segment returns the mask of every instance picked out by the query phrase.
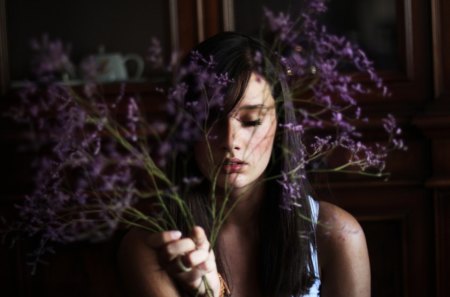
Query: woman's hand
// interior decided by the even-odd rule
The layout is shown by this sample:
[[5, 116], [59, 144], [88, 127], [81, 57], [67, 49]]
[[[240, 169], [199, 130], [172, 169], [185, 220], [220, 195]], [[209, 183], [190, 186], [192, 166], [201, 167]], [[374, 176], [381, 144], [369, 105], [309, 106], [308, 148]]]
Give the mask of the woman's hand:
[[[213, 250], [210, 248], [210, 244], [204, 231], [201, 227], [196, 226], [193, 229], [191, 236], [182, 238], [181, 232], [177, 231], [168, 231], [147, 235], [146, 243], [151, 249], [155, 250], [157, 255], [160, 266], [174, 279], [190, 292], [197, 293], [201, 296], [219, 296], [220, 284]], [[206, 286], [209, 286], [210, 294], [208, 294]], [[203, 282], [203, 275], [208, 283]]]

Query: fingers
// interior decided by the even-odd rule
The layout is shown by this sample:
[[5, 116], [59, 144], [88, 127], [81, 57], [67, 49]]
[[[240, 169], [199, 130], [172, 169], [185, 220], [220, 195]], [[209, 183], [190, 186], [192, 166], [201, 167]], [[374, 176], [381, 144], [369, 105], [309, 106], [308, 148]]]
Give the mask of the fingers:
[[[213, 250], [209, 252], [205, 250], [196, 250], [187, 255], [182, 258], [188, 260], [183, 260], [184, 263], [190, 262], [190, 266], [189, 267], [193, 269], [187, 271], [178, 272], [172, 275], [179, 280], [188, 288], [202, 294], [206, 291], [202, 280], [203, 276], [212, 277], [213, 273], [217, 273], [217, 269], [214, 255]], [[211, 286], [211, 280], [208, 280]]]
[[184, 255], [195, 250], [196, 246], [194, 242], [191, 238], [184, 238], [168, 243], [162, 251], [164, 256], [167, 261], [171, 261], [176, 258]]
[[197, 248], [207, 250], [209, 250], [210, 246], [210, 244], [207, 237], [205, 232], [204, 229], [198, 226], [195, 226], [192, 231], [192, 239], [196, 244]]
[[173, 241], [175, 241], [181, 238], [182, 234], [180, 231], [176, 230], [171, 230], [173, 231], [166, 231], [157, 233], [147, 234], [146, 235], [146, 239], [145, 241], [148, 246], [153, 249], [157, 249]]
[[[165, 231], [157, 233], [146, 234], [146, 242], [149, 247], [155, 249], [159, 248], [173, 241], [179, 240], [183, 234], [177, 230], [172, 230], [170, 231]], [[203, 229], [198, 226], [194, 226], [192, 233], [192, 237], [191, 237], [195, 244], [197, 248], [207, 249], [205, 247], [209, 248], [209, 243], [206, 235]]]
[[[201, 274], [207, 273], [213, 271], [216, 267], [215, 259], [214, 255], [212, 251], [209, 252], [205, 250], [195, 250], [183, 256], [176, 257], [168, 266], [171, 272], [178, 273], [183, 272], [189, 272], [193, 269], [200, 271]], [[179, 261], [183, 262], [181, 264], [183, 267], [180, 267]], [[183, 268], [190, 269], [187, 271]]]
[[195, 226], [192, 231], [191, 237], [196, 246], [195, 250], [189, 252], [185, 254], [182, 258], [184, 264], [188, 267], [194, 268], [201, 271], [201, 274], [205, 274], [217, 269], [215, 259], [214, 252], [210, 248], [210, 244], [206, 235], [203, 228]]
[[201, 249], [197, 250], [196, 250], [188, 254], [183, 257], [183, 262], [187, 264], [187, 266], [191, 267], [195, 267], [203, 263], [208, 260], [209, 256], [209, 252]]
[[[173, 274], [182, 274], [190, 278], [195, 278], [216, 269], [215, 257], [213, 252], [210, 248], [210, 244], [206, 234], [203, 228], [197, 226], [192, 229], [191, 237], [182, 238], [181, 232], [176, 230], [160, 232], [146, 235], [146, 243], [149, 247], [158, 251], [160, 264]], [[192, 270], [186, 271], [189, 268], [193, 268]]]
[[145, 235], [145, 241], [148, 246], [156, 251], [160, 267], [166, 270], [169, 275], [177, 280], [188, 289], [196, 292], [205, 293], [205, 288], [203, 282], [203, 277], [206, 276], [209, 282], [217, 291], [219, 287], [217, 275], [217, 268], [214, 253], [210, 246], [208, 238], [203, 228], [197, 226], [192, 229], [190, 237], [182, 237], [181, 231], [167, 231]]
[[194, 265], [196, 269], [203, 271], [205, 273], [209, 273], [213, 271], [217, 270], [215, 258], [213, 251], [209, 251], [206, 255], [205, 258], [201, 258], [200, 256], [196, 259], [195, 260], [196, 262], [192, 264]]

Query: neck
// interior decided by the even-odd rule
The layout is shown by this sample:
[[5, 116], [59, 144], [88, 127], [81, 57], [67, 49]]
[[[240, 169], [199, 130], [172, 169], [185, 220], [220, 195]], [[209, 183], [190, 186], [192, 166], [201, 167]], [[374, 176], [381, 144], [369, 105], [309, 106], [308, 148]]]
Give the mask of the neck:
[[245, 188], [233, 189], [228, 195], [228, 204], [232, 209], [223, 227], [236, 227], [242, 229], [254, 228], [258, 223], [258, 218], [264, 194], [264, 183], [258, 182]]

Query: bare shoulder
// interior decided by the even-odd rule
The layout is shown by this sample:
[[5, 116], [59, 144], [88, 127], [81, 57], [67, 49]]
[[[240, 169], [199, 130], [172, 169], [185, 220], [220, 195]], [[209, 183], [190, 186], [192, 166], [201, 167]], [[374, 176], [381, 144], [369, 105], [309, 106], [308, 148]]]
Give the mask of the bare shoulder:
[[179, 296], [174, 291], [173, 285], [167, 274], [161, 268], [155, 250], [150, 247], [147, 240], [153, 235], [148, 232], [141, 230], [132, 228], [127, 233], [122, 240], [117, 254], [122, 283], [127, 296]]
[[129, 264], [134, 262], [132, 261], [136, 258], [142, 259], [142, 256], [146, 255], [146, 259], [153, 254], [151, 249], [149, 249], [145, 242], [146, 235], [143, 231], [136, 229], [132, 228], [126, 233], [121, 242], [119, 249], [118, 255], [120, 260], [126, 259], [123, 264]]
[[322, 201], [320, 203], [318, 232], [319, 240], [321, 240], [336, 247], [340, 247], [344, 248], [348, 245], [358, 244], [361, 240], [365, 240], [363, 231], [358, 221], [349, 213], [336, 205]]
[[319, 219], [319, 223], [317, 229], [317, 241], [322, 282], [322, 296], [370, 296], [370, 267], [366, 241], [363, 230], [357, 220], [350, 214], [341, 208], [332, 204], [325, 202], [320, 202]]
[[148, 272], [149, 268], [145, 266], [152, 267], [155, 263], [155, 258], [151, 250], [146, 247], [143, 239], [144, 237], [141, 231], [136, 229], [130, 229], [122, 240], [117, 254], [118, 258], [119, 269], [120, 269], [123, 286], [128, 296], [141, 296], [141, 293], [146, 291], [145, 281], [145, 276]]
[[140, 229], [136, 228], [130, 228], [126, 233], [122, 239], [121, 244], [121, 248], [124, 249], [137, 249], [141, 248], [146, 245], [145, 244], [145, 239], [148, 235], [148, 232], [146, 232]]

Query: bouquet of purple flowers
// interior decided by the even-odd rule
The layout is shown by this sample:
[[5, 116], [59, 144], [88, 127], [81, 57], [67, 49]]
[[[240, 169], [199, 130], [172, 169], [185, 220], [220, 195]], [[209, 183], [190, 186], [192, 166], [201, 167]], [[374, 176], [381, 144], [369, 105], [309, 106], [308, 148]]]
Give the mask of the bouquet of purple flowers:
[[[209, 112], [223, 107], [225, 89], [234, 81], [225, 73], [216, 73], [214, 57], [206, 57], [196, 52], [190, 53], [190, 60], [179, 67], [172, 61], [165, 67], [158, 41], [154, 40], [149, 50], [148, 60], [153, 66], [176, 72], [175, 78], [195, 76], [194, 88], [199, 95], [195, 100], [185, 101], [189, 86], [182, 80], [175, 81], [170, 88], [159, 90], [167, 98], [165, 108], [167, 121], [149, 121], [140, 107], [140, 99], [136, 96], [127, 96], [125, 84], [115, 98], [105, 98], [95, 80], [95, 60], [87, 59], [83, 64], [87, 79], [84, 85], [76, 90], [57, 79], [57, 74], [73, 70], [68, 48], [61, 42], [44, 39], [34, 43], [33, 69], [36, 79], [20, 90], [21, 104], [13, 112], [17, 119], [31, 124], [34, 129], [34, 143], [43, 153], [34, 161], [36, 191], [26, 197], [20, 208], [20, 221], [10, 225], [10, 230], [18, 230], [26, 236], [38, 238], [39, 243], [33, 254], [35, 264], [40, 262], [42, 255], [52, 250], [52, 244], [88, 240], [102, 240], [112, 235], [119, 226], [143, 228], [153, 232], [171, 229], [178, 229], [167, 202], [178, 207], [188, 225], [194, 226], [194, 219], [183, 198], [184, 191], [201, 183], [203, 177], [186, 175], [182, 172], [173, 172], [173, 166], [196, 140], [213, 138]], [[384, 176], [385, 160], [389, 151], [404, 148], [394, 117], [390, 115], [382, 122], [387, 134], [386, 143], [371, 145], [363, 143], [357, 123], [366, 121], [356, 101], [357, 96], [375, 90], [384, 95], [388, 93], [372, 64], [358, 47], [344, 38], [330, 34], [318, 21], [318, 16], [326, 10], [325, 1], [308, 1], [303, 11], [296, 20], [285, 14], [264, 10], [267, 22], [265, 35], [270, 41], [266, 52], [255, 52], [254, 61], [263, 65], [274, 65], [272, 73], [281, 84], [283, 95], [291, 98], [296, 116], [291, 122], [280, 124], [280, 129], [297, 133], [304, 141], [296, 168], [277, 176], [266, 177], [277, 180], [294, 198], [298, 190], [294, 182], [304, 170], [312, 172], [349, 172], [380, 176]], [[221, 225], [233, 207], [225, 208], [226, 203], [219, 204], [212, 190], [209, 208], [214, 221], [210, 242], [214, 243]], [[315, 166], [337, 149], [346, 151], [347, 161], [332, 167]], [[368, 75], [373, 84], [372, 88], [352, 80], [352, 74], [340, 70], [344, 64]], [[293, 199], [284, 203], [286, 208], [302, 207]], [[310, 132], [321, 130], [320, 134]]]

